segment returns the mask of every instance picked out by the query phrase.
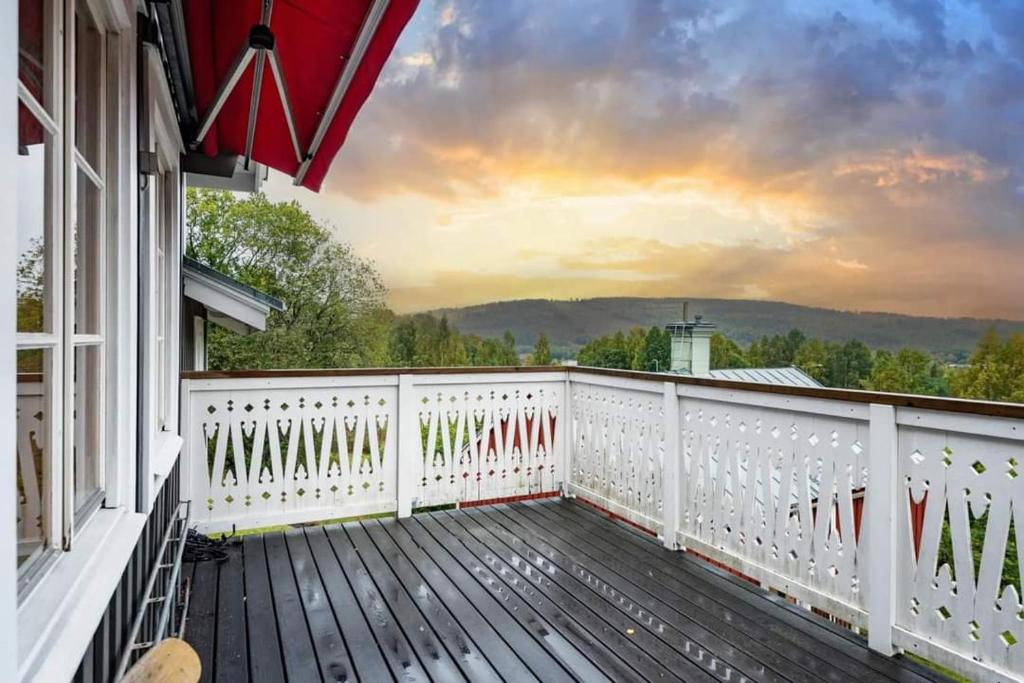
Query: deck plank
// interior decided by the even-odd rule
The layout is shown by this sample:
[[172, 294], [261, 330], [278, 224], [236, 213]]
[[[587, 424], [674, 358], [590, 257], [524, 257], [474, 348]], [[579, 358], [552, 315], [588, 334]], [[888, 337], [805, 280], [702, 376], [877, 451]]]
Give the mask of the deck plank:
[[279, 635], [274, 607], [263, 536], [245, 536], [243, 542], [244, 574], [246, 597], [246, 620], [249, 642], [250, 671], [253, 681], [284, 681], [284, 672]]
[[354, 667], [338, 624], [334, 615], [304, 533], [301, 529], [285, 532], [285, 541], [290, 557], [299, 593], [322, 678], [326, 681], [347, 681], [355, 678]]
[[213, 562], [201, 562], [196, 564], [194, 574], [194, 583], [187, 635], [200, 659], [201, 667], [201, 683], [210, 683], [214, 680], [217, 607], [218, 573], [218, 565]]
[[246, 537], [225, 563], [203, 562], [183, 568], [194, 580], [186, 637], [203, 662], [203, 681], [298, 681], [343, 680], [380, 681], [631, 681], [650, 680], [863, 683], [948, 681], [906, 658], [888, 658], [867, 649], [864, 639], [687, 554], [665, 550], [659, 542], [578, 501], [552, 499], [418, 514], [406, 519], [376, 519]]
[[[386, 681], [392, 676], [387, 663], [331, 547], [323, 527], [310, 527], [305, 532], [313, 558], [317, 565], [328, 600], [339, 624], [347, 646], [358, 678], [367, 681]], [[396, 671], [395, 675], [402, 677], [406, 671]]]
[[265, 534], [265, 547], [279, 633], [285, 672], [289, 681], [320, 681], [320, 670], [307, 623], [284, 536], [281, 532]]
[[[411, 520], [403, 520], [401, 525], [434, 560], [454, 577], [462, 576], [474, 580], [488, 598], [505, 608], [507, 614], [542, 645], [547, 651], [580, 679], [590, 681], [610, 681], [601, 668], [633, 673], [613, 653], [591, 639], [590, 635], [584, 631], [527, 587], [521, 592], [506, 584], [503, 577], [507, 570], [497, 566], [493, 569], [473, 555], [457, 538], [430, 516], [421, 515]], [[482, 600], [473, 590], [471, 580], [461, 582], [468, 594]], [[593, 649], [589, 659], [586, 653]]]
[[518, 579], [545, 596], [591, 634], [592, 638], [606, 645], [631, 668], [630, 677], [651, 680], [673, 680], [684, 674], [693, 674], [691, 680], [711, 680], [701, 672], [685, 666], [688, 670], [674, 673], [664, 666], [644, 648], [649, 642], [641, 625], [636, 620], [609, 615], [600, 603], [600, 599], [586, 591], [578, 588], [568, 590], [544, 567], [533, 564], [531, 560], [516, 550], [506, 546], [488, 530], [463, 513], [446, 513], [452, 531], [464, 539], [469, 538], [484, 546], [484, 554], [499, 558], [518, 575]]
[[419, 658], [384, 596], [380, 592], [341, 525], [331, 525], [324, 529], [338, 561], [352, 587], [353, 592], [374, 633], [389, 666], [396, 676], [409, 681], [429, 681], [428, 668]]
[[561, 601], [569, 597], [574, 612], [583, 614], [585, 610], [601, 621], [592, 622], [629, 655], [640, 673], [646, 677], [663, 680], [680, 677], [684, 680], [737, 680], [736, 671], [725, 671], [720, 661], [706, 648], [699, 648], [700, 656], [709, 660], [710, 671], [704, 670], [658, 637], [656, 630], [665, 628], [664, 623], [651, 623], [651, 617], [637, 610], [619, 609], [623, 606], [598, 590], [593, 590], [586, 576], [580, 577], [563, 569], [548, 558], [537, 552], [524, 541], [487, 518], [480, 507], [456, 516], [456, 520], [479, 538], [492, 537], [492, 551], [512, 557], [514, 566], [522, 570], [524, 576]]
[[791, 672], [797, 676], [788, 678], [697, 621], [672, 610], [668, 605], [629, 581], [625, 576], [619, 575], [542, 528], [502, 512], [506, 506], [479, 510], [479, 514], [519, 538], [536, 552], [567, 573], [584, 580], [590, 589], [603, 597], [614, 607], [643, 623], [648, 630], [694, 664], [715, 675], [731, 678], [746, 676], [753, 680], [769, 683], [784, 683], [789, 680], [813, 683], [816, 679], [795, 668]]
[[[850, 677], [824, 659], [817, 658], [751, 621], [711, 601], [700, 591], [701, 587], [689, 584], [681, 595], [666, 588], [666, 581], [672, 581], [671, 577], [656, 579], [637, 569], [636, 563], [623, 559], [631, 556], [627, 548], [604, 542], [601, 538], [583, 535], [572, 529], [567, 521], [556, 516], [548, 517], [545, 508], [527, 508], [513, 505], [496, 508], [496, 512], [504, 514], [530, 528], [535, 535], [546, 537], [548, 541], [567, 552], [575, 561], [608, 570], [611, 581], [629, 591], [649, 609], [676, 625], [677, 621], [673, 613], [727, 641], [729, 648], [744, 649], [743, 655], [769, 667], [784, 679], [796, 681], [849, 681]], [[634, 587], [641, 593], [632, 593]]]
[[[729, 596], [703, 580], [711, 577], [689, 576], [679, 571], [664, 571], [653, 562], [643, 563], [643, 571], [629, 573], [630, 579], [649, 589], [668, 604], [679, 609], [688, 609], [687, 603], [694, 606], [696, 618], [703, 620], [721, 634], [733, 634], [733, 630], [719, 630], [719, 624], [725, 623], [736, 632], [735, 637], [752, 645], [761, 644], [814, 674], [818, 680], [848, 681], [853, 673], [870, 679], [872, 671], [852, 661], [847, 662], [842, 654], [830, 657], [830, 650], [817, 640], [797, 633], [762, 611]], [[610, 540], [608, 532], [597, 536], [593, 531], [603, 528], [599, 519], [594, 527], [581, 525], [579, 519], [558, 514], [558, 506], [534, 507], [511, 505], [512, 510], [524, 509], [546, 521], [552, 534], [564, 536], [609, 567], [635, 569], [636, 562], [622, 563], [620, 557], [636, 557], [637, 549]], [[761, 653], [755, 646], [751, 652]]]
[[500, 680], [496, 673], [475, 647], [465, 632], [458, 627], [436, 599], [429, 585], [417, 578], [399, 576], [359, 523], [352, 523], [343, 527], [381, 593], [386, 596], [400, 625], [407, 634], [433, 677], [448, 680], [458, 679], [495, 681]]
[[800, 610], [744, 581], [700, 562], [684, 553], [668, 553], [655, 541], [610, 520], [589, 506], [569, 501], [560, 501], [549, 506], [551, 510], [562, 514], [569, 520], [583, 520], [589, 522], [586, 533], [599, 528], [606, 538], [612, 536], [625, 542], [650, 571], [659, 572], [664, 578], [685, 577], [684, 585], [688, 587], [697, 581], [711, 595], [745, 612], [751, 618], [778, 624], [777, 632], [798, 646], [817, 648], [849, 674], [861, 679], [876, 680], [879, 673], [884, 679], [915, 683], [944, 679], [936, 674], [925, 672], [915, 665], [910, 666], [901, 658], [889, 658], [868, 650], [865, 641], [848, 632], [839, 633], [826, 621], [804, 610]]
[[421, 581], [427, 584], [444, 613], [439, 615], [442, 620], [449, 619], [469, 638], [476, 649], [503, 680], [526, 681], [535, 681], [539, 680], [484, 617], [469, 603], [458, 589], [434, 564], [425, 554], [413, 545], [399, 546], [388, 532], [389, 528], [398, 528], [394, 520], [385, 521], [371, 520], [361, 524], [379, 550], [387, 557], [395, 572], [407, 587]]
[[[518, 621], [464, 569], [421, 528], [415, 535], [407, 528], [416, 526], [396, 521], [392, 523], [380, 523], [381, 527], [403, 551], [438, 591], [452, 612], [466, 623], [472, 633], [494, 633], [530, 674], [545, 682], [566, 683], [572, 679], [567, 670], [532, 634], [530, 619]], [[515, 664], [502, 664], [499, 656], [496, 666], [505, 678], [513, 680], [517, 677]], [[466, 615], [461, 614], [470, 609], [474, 611]]]
[[247, 631], [245, 626], [246, 612], [243, 573], [243, 558], [242, 549], [236, 546], [227, 548], [228, 560], [220, 564], [218, 580], [217, 604], [215, 666], [215, 681], [227, 683], [246, 683], [249, 679], [249, 664], [247, 642]]

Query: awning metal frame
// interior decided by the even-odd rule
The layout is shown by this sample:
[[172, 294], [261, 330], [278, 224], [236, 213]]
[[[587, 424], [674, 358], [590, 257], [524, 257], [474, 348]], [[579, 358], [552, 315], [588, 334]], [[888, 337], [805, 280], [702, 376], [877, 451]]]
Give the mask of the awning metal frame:
[[265, 67], [268, 61], [273, 74], [297, 162], [299, 167], [294, 179], [295, 186], [301, 184], [344, 98], [387, 9], [390, 0], [372, 0], [358, 34], [352, 50], [336, 83], [307, 151], [303, 153], [297, 132], [293, 110], [270, 22], [273, 8], [273, 0], [263, 0], [261, 22], [250, 29], [248, 40], [240, 49], [232, 65], [219, 86], [210, 106], [202, 118], [191, 147], [197, 149], [207, 134], [247, 68], [255, 60], [253, 87], [250, 96], [244, 167], [248, 169], [250, 165]]

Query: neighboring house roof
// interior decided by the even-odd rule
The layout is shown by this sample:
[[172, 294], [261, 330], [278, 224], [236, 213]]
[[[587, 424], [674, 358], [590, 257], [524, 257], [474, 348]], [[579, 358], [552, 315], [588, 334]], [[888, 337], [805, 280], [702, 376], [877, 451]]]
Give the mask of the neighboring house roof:
[[[791, 386], [819, 387], [823, 386], [799, 368], [791, 367], [772, 368], [715, 369], [702, 376], [716, 379]], [[820, 473], [811, 469], [807, 483], [807, 489], [813, 502], [818, 499], [820, 484]], [[781, 473], [773, 468], [770, 484], [771, 495], [777, 498], [781, 490]], [[712, 476], [716, 475], [719, 464], [717, 452], [713, 452], [708, 460]], [[740, 479], [745, 481], [747, 476], [747, 466], [745, 461], [739, 463]], [[790, 496], [790, 506], [796, 506], [800, 500], [795, 490]], [[731, 480], [726, 480], [726, 491], [731, 495]], [[758, 503], [764, 505], [759, 493], [756, 497]]]
[[271, 310], [284, 311], [286, 306], [283, 301], [248, 285], [188, 257], [183, 257], [182, 270], [184, 284], [183, 295], [201, 304], [207, 309], [209, 321], [245, 335], [254, 330], [266, 330], [266, 318]]
[[799, 368], [793, 366], [780, 368], [754, 368], [720, 369], [710, 370], [707, 376], [716, 379], [791, 386], [821, 387], [822, 385]]

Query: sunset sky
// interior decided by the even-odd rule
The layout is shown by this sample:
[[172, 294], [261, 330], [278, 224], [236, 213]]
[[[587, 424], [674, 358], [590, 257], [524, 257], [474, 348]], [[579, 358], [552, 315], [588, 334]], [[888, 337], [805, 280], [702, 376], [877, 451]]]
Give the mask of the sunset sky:
[[390, 290], [389, 303], [399, 312], [515, 298], [568, 298], [598, 296], [676, 296], [773, 299], [834, 308], [1024, 319], [1024, 0], [863, 0], [858, 2], [682, 0], [423, 0], [337, 158], [320, 195], [293, 188], [287, 179], [273, 175], [266, 192], [274, 199], [297, 199], [363, 256], [374, 259]]

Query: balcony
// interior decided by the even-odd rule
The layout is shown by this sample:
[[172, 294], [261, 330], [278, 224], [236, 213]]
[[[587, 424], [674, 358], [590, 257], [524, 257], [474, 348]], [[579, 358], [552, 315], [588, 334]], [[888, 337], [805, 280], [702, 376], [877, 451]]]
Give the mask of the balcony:
[[1018, 570], [1022, 525], [1013, 523], [1024, 492], [1017, 479], [1024, 456], [1024, 406], [752, 384], [586, 369], [516, 369], [191, 373], [182, 381], [185, 489], [202, 532], [329, 522], [246, 536], [224, 564], [206, 562], [190, 567], [194, 594], [186, 635], [201, 654], [207, 675], [234, 680], [304, 680], [361, 678], [514, 679], [942, 680], [906, 657], [885, 657], [901, 649], [983, 680], [1012, 680], [1024, 673], [1024, 631]]

